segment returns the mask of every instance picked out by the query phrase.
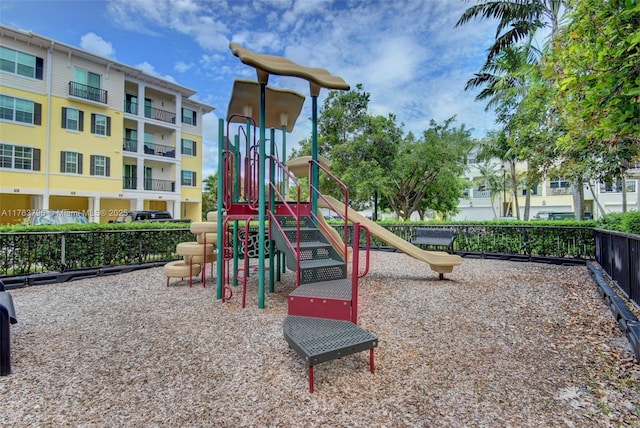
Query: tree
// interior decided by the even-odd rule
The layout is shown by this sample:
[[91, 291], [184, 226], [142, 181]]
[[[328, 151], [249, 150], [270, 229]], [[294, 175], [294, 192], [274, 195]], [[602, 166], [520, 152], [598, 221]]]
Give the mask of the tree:
[[[386, 117], [369, 115], [367, 111], [370, 94], [364, 92], [362, 84], [357, 84], [356, 89], [346, 92], [334, 91], [330, 92], [321, 109], [319, 121], [319, 153], [332, 161], [332, 171], [349, 187], [349, 201], [354, 208], [359, 209], [369, 204], [375, 193], [389, 186], [389, 174], [402, 133], [396, 122], [395, 116], [391, 114]], [[340, 198], [341, 192], [332, 181], [327, 180], [320, 183], [322, 191]]]
[[217, 211], [218, 173], [217, 171], [212, 175], [208, 176], [203, 182], [202, 199], [202, 218], [206, 218], [207, 213], [210, 211]]
[[498, 164], [485, 162], [478, 166], [478, 171], [481, 175], [474, 179], [474, 184], [483, 191], [488, 191], [490, 194], [491, 205], [494, 217], [495, 218], [500, 217], [502, 210], [500, 206], [500, 212], [496, 212], [495, 203], [496, 198], [500, 197], [501, 192], [503, 189], [503, 177]]
[[493, 58], [509, 47], [513, 47], [523, 41], [531, 41], [538, 30], [550, 27], [552, 36], [556, 34], [559, 28], [562, 10], [566, 2], [562, 0], [495, 0], [481, 2], [468, 8], [459, 19], [455, 26], [457, 27], [477, 18], [498, 20], [494, 43], [489, 49], [486, 63], [490, 63]]
[[451, 117], [440, 124], [431, 119], [429, 130], [424, 131], [421, 139], [416, 139], [412, 132], [403, 138], [391, 170], [392, 185], [383, 190], [383, 194], [388, 204], [399, 218], [408, 219], [412, 213], [418, 211], [423, 219], [427, 210], [433, 210], [444, 216], [457, 211], [458, 200], [462, 197], [466, 183], [460, 179], [464, 171], [466, 157], [472, 145], [469, 131], [464, 126], [452, 127], [455, 117]]
[[569, 146], [575, 150], [587, 150], [598, 156], [612, 146], [629, 145], [636, 147], [635, 154], [640, 153], [640, 59], [640, 3], [635, 0], [619, 1], [597, 0], [571, 1], [570, 23], [555, 40], [553, 52], [549, 56], [546, 70], [558, 92], [558, 105], [568, 126], [568, 133], [559, 141], [565, 148]]

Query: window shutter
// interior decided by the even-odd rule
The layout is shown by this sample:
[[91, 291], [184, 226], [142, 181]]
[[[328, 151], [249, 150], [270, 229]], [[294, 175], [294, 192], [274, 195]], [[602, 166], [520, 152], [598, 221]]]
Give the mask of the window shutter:
[[66, 152], [62, 151], [61, 150], [60, 167], [60, 172], [65, 173], [66, 171]]
[[78, 130], [82, 132], [83, 131], [84, 115], [83, 111], [79, 111], [79, 115], [78, 119], [79, 123], [79, 127]]
[[95, 175], [95, 155], [90, 155], [90, 175]]
[[196, 184], [196, 173], [194, 170], [192, 173], [192, 186], [197, 187]]
[[36, 171], [40, 171], [41, 165], [40, 167], [41, 161], [41, 149], [33, 149], [33, 170]]
[[111, 135], [111, 118], [107, 116], [106, 121], [106, 135], [109, 136]]
[[42, 109], [42, 104], [36, 103], [34, 103], [34, 115], [33, 119], [34, 121], [34, 125], [41, 125]]
[[105, 160], [105, 174], [108, 178], [110, 175], [110, 157], [106, 157]]
[[196, 120], [197, 115], [195, 111], [193, 111], [192, 118], [192, 125], [195, 126], [197, 125]]
[[39, 57], [36, 57], [35, 77], [36, 79], [43, 80], [43, 73], [44, 59]]
[[92, 113], [91, 116], [91, 133], [94, 134], [96, 133], [96, 118], [94, 113]]
[[64, 130], [65, 129], [67, 128], [66, 124], [67, 116], [67, 108], [63, 107], [62, 108], [62, 119], [61, 126]]
[[195, 156], [197, 155], [197, 145], [196, 141], [193, 141], [192, 144], [192, 155]]
[[78, 155], [78, 163], [77, 168], [78, 174], [82, 174], [83, 172], [83, 155], [84, 154], [80, 153]]

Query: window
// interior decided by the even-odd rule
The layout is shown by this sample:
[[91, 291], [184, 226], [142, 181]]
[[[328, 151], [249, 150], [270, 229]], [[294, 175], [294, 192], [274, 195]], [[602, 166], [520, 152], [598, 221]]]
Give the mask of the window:
[[30, 124], [41, 125], [41, 104], [35, 103], [31, 101], [7, 96], [0, 95], [0, 119], [22, 123]]
[[563, 178], [556, 178], [550, 180], [550, 188], [553, 189], [566, 189], [570, 187], [570, 183]]
[[196, 112], [192, 110], [186, 108], [182, 108], [182, 123], [191, 125], [196, 126]]
[[111, 122], [110, 117], [100, 114], [92, 113], [91, 118], [91, 132], [97, 135], [110, 136], [111, 132]]
[[182, 146], [181, 150], [183, 155], [194, 156], [196, 156], [196, 142], [192, 140], [186, 139], [182, 139]]
[[137, 114], [137, 96], [130, 94], [126, 94], [125, 107], [125, 112], [128, 113], [133, 114]]
[[62, 107], [62, 128], [77, 131], [83, 131], [83, 127], [84, 117], [83, 111], [73, 108], [68, 108]]
[[195, 187], [196, 185], [196, 172], [192, 171], [184, 170], [182, 172], [182, 176], [181, 185], [186, 186], [191, 186]]
[[71, 95], [98, 102], [106, 102], [106, 98], [103, 100], [101, 86], [101, 75], [79, 68], [75, 68], [74, 73], [74, 83]]
[[522, 189], [522, 196], [526, 196], [530, 191], [530, 195], [538, 195], [538, 187], [537, 185], [530, 189]]
[[42, 80], [43, 78], [43, 59], [30, 54], [21, 52], [5, 47], [0, 47], [0, 70], [26, 77]]
[[[600, 193], [621, 193], [623, 185], [621, 180], [614, 179], [613, 181], [607, 182], [600, 182]], [[635, 180], [626, 180], [626, 191], [632, 193], [636, 191]]]
[[40, 171], [40, 156], [41, 152], [40, 149], [35, 149], [30, 147], [18, 146], [7, 144], [0, 144], [0, 168], [12, 168], [14, 169]]
[[90, 175], [97, 176], [103, 176], [107, 177], [110, 176], [110, 158], [105, 156], [99, 155], [90, 155]]
[[67, 173], [82, 174], [83, 168], [82, 169], [83, 154], [74, 152], [67, 152], [63, 151], [61, 154], [61, 173]]

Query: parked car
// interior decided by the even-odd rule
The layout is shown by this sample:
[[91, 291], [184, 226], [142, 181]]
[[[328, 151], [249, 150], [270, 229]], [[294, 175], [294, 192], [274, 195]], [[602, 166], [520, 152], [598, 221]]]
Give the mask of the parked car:
[[161, 210], [143, 210], [139, 211], [126, 211], [115, 220], [115, 223], [125, 223], [145, 221], [158, 222], [190, 222], [190, 219], [173, 219], [169, 211]]
[[25, 218], [22, 223], [26, 225], [49, 225], [72, 224], [87, 224], [88, 220], [83, 213], [77, 211], [63, 210], [32, 210]]

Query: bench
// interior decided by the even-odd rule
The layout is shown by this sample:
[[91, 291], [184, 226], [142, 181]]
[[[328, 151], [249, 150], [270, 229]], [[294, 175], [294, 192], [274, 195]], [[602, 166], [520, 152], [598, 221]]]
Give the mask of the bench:
[[410, 236], [409, 241], [411, 244], [418, 245], [439, 246], [446, 247], [450, 253], [453, 253], [453, 244], [455, 237], [455, 232], [453, 229], [439, 228], [417, 228], [416, 233]]
[[8, 292], [4, 291], [4, 284], [0, 280], [0, 375], [3, 376], [9, 375], [11, 371], [10, 358], [10, 324], [15, 324], [17, 321], [11, 295]]

